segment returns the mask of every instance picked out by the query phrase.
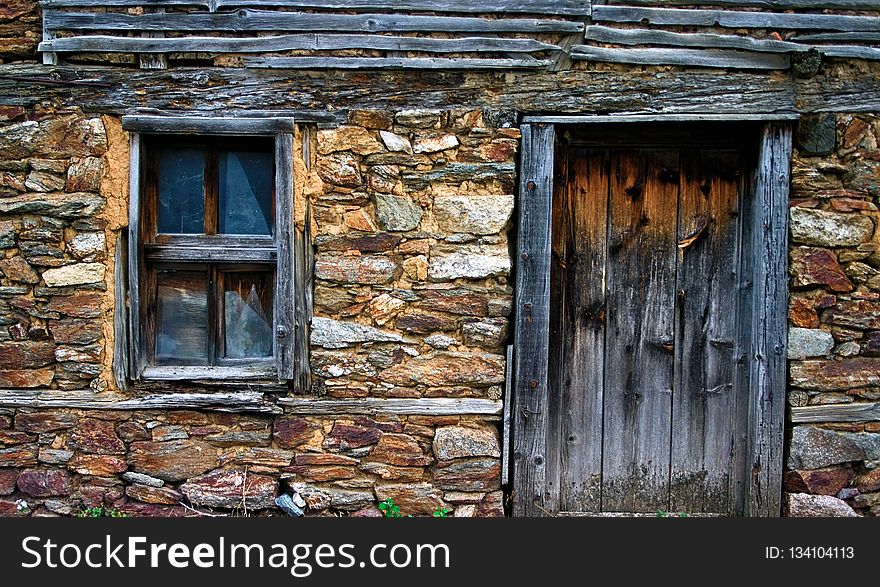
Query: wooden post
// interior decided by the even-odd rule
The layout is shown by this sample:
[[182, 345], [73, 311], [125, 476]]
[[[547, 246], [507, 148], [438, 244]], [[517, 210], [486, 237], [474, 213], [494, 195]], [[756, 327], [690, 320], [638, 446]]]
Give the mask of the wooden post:
[[769, 122], [762, 130], [752, 215], [751, 248], [753, 256], [753, 302], [750, 387], [749, 424], [745, 514], [751, 516], [779, 516], [781, 506], [783, 443], [786, 385], [788, 221], [790, 166], [792, 143], [791, 125], [780, 122]]
[[521, 169], [518, 203], [519, 210], [516, 267], [516, 295], [514, 387], [513, 410], [514, 444], [513, 512], [515, 516], [538, 516], [554, 512], [556, 507], [548, 502], [549, 495], [546, 489], [546, 460], [549, 323], [551, 242], [551, 204], [555, 133], [554, 125], [538, 123], [522, 125]]

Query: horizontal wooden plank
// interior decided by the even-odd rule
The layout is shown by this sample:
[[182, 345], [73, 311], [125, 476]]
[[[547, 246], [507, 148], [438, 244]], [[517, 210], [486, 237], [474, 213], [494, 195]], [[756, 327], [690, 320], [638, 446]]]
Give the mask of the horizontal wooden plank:
[[879, 8], [877, 0], [607, 0], [608, 5], [623, 5], [661, 7], [692, 6], [717, 6], [721, 7], [783, 9], [805, 10], [826, 9], [857, 10], [875, 10]]
[[244, 9], [235, 12], [217, 13], [153, 13], [138, 15], [105, 13], [62, 12], [51, 10], [44, 11], [44, 27], [49, 30], [115, 30], [138, 31], [322, 31], [355, 32], [422, 32], [431, 31], [456, 32], [581, 32], [584, 25], [572, 21], [526, 18], [514, 18], [492, 19], [472, 17], [381, 14], [337, 14], [286, 12]]
[[634, 22], [657, 25], [706, 26], [718, 26], [730, 28], [807, 29], [851, 31], [880, 31], [880, 19], [875, 16], [859, 16], [828, 14], [809, 14], [733, 11], [702, 9], [649, 8], [628, 6], [594, 6], [592, 17], [596, 22]]
[[815, 33], [799, 34], [791, 38], [792, 41], [801, 43], [818, 42], [831, 42], [838, 43], [847, 41], [862, 42], [880, 42], [880, 33], [862, 32], [837, 32], [829, 33]]
[[277, 257], [277, 250], [273, 248], [264, 248], [204, 247], [165, 245], [145, 245], [146, 258], [150, 261], [181, 262], [245, 262], [268, 263], [274, 262]]
[[99, 7], [114, 6], [124, 7], [160, 5], [165, 6], [197, 6], [221, 9], [251, 6], [264, 7], [270, 6], [292, 8], [357, 11], [424, 11], [448, 13], [520, 13], [583, 16], [590, 15], [590, 0], [488, 0], [477, 2], [470, 0], [42, 0], [41, 4], [47, 8]]
[[724, 35], [705, 33], [678, 33], [653, 29], [619, 29], [602, 26], [587, 26], [585, 33], [586, 40], [624, 45], [665, 45], [687, 47], [694, 47], [747, 50], [761, 52], [777, 52], [781, 53], [808, 50], [809, 46], [784, 41], [755, 39], [750, 37], [737, 35]]
[[131, 132], [153, 133], [162, 133], [171, 132], [181, 134], [271, 135], [280, 132], [291, 132], [294, 127], [294, 118], [262, 118], [222, 117], [162, 116], [134, 115], [127, 115], [122, 117], [122, 124], [124, 129]]
[[143, 379], [162, 381], [177, 380], [216, 380], [257, 379], [261, 378], [268, 379], [274, 378], [275, 374], [274, 362], [268, 362], [264, 364], [255, 363], [247, 366], [149, 366], [145, 368], [142, 374]]
[[660, 113], [654, 114], [587, 115], [581, 116], [523, 116], [523, 123], [576, 124], [638, 123], [655, 122], [720, 122], [743, 121], [792, 120], [797, 120], [800, 116], [795, 112], [774, 112], [776, 113], [726, 114], [664, 114]]
[[790, 408], [790, 419], [792, 423], [855, 422], [880, 421], [880, 402], [873, 403], [855, 403], [807, 406]]
[[880, 60], [880, 48], [873, 47], [836, 45], [818, 46], [817, 48], [824, 56], [838, 58], [848, 58], [872, 60]]
[[500, 416], [502, 412], [502, 401], [476, 398], [409, 398], [375, 399], [371, 398], [359, 399], [331, 400], [317, 398], [295, 397], [281, 397], [276, 400], [278, 404], [284, 407], [286, 413], [309, 415], [339, 415], [354, 414], [377, 415], [386, 414], [409, 415], [473, 415]]
[[[325, 110], [306, 110], [291, 108], [292, 109], [274, 110], [261, 109], [256, 106], [252, 109], [238, 109], [234, 107], [227, 107], [218, 110], [222, 113], [222, 118], [258, 119], [292, 119], [297, 123], [313, 123], [336, 124], [343, 122], [346, 118], [338, 113]], [[164, 109], [144, 107], [136, 107], [126, 111], [125, 116], [155, 117], [170, 118], [176, 117], [183, 118], [217, 118], [215, 110], [209, 109], [202, 111], [196, 111], [173, 109]]]
[[267, 401], [262, 393], [249, 391], [237, 392], [152, 394], [140, 397], [125, 397], [110, 393], [97, 393], [91, 390], [53, 390], [41, 391], [0, 389], [0, 407], [49, 408], [66, 408], [112, 410], [171, 409], [199, 409], [235, 412], [281, 413], [281, 408]]
[[420, 58], [400, 58], [310, 57], [245, 58], [245, 66], [253, 68], [301, 69], [472, 69], [539, 69], [548, 67], [553, 61], [532, 59], [476, 59]]
[[[573, 114], [697, 113], [738, 114], [785, 112], [880, 112], [880, 85], [872, 75], [842, 77], [824, 71], [809, 79], [764, 75], [746, 71], [683, 70], [673, 75], [634, 75], [630, 72], [575, 70], [559, 73], [539, 70], [520, 72], [515, 83], [496, 75], [470, 76], [461, 71], [437, 71], [429, 75], [414, 76], [411, 71], [386, 70], [365, 79], [359, 71], [342, 71], [332, 76], [297, 75], [293, 84], [288, 70], [263, 70], [259, 76], [244, 68], [215, 68], [183, 67], [165, 71], [147, 71], [91, 65], [44, 66], [32, 63], [5, 64], [0, 79], [0, 105], [31, 107], [49, 100], [66, 107], [117, 115], [129, 114], [133, 109], [182, 112], [212, 112], [243, 111], [250, 108], [267, 111], [325, 110], [343, 120], [351, 109], [385, 109], [405, 96], [409, 108], [485, 108], [499, 113], [550, 114], [562, 112]], [[424, 186], [435, 180], [457, 185], [472, 179], [473, 166], [452, 163], [431, 172], [405, 172], [403, 181]], [[491, 167], [476, 169], [487, 178], [503, 176], [513, 182], [514, 172], [512, 164], [509, 170]], [[517, 119], [507, 114], [499, 123], [515, 125]]]
[[651, 65], [680, 65], [684, 66], [741, 69], [789, 69], [790, 63], [788, 55], [708, 49], [662, 49], [606, 48], [587, 46], [577, 46], [572, 48], [571, 59], [576, 60]]
[[558, 46], [530, 39], [472, 37], [448, 39], [443, 38], [406, 37], [381, 35], [312, 34], [300, 34], [263, 37], [235, 38], [209, 37], [153, 38], [124, 37], [101, 35], [67, 37], [41, 42], [39, 51], [70, 52], [108, 52], [153, 53], [187, 52], [234, 53], [273, 52], [295, 50], [325, 50], [366, 49], [396, 51], [420, 51], [440, 53], [489, 52], [532, 52], [550, 50], [560, 50]]

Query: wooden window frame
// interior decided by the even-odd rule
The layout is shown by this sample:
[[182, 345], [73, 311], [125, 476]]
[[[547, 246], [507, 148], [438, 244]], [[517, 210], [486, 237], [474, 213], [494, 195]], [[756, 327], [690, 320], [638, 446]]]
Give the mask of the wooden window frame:
[[[293, 159], [294, 119], [289, 117], [257, 118], [218, 118], [132, 115], [122, 117], [123, 128], [130, 132], [130, 167], [127, 289], [128, 293], [127, 332], [128, 378], [133, 381], [148, 380], [274, 380], [291, 383], [301, 391], [306, 391], [310, 381], [308, 369], [308, 332], [306, 236], [294, 226]], [[145, 262], [199, 262], [205, 264], [274, 265], [273, 315], [274, 353], [270, 361], [231, 361], [223, 365], [148, 365], [146, 314], [148, 279]], [[162, 136], [205, 138], [245, 136], [270, 138], [274, 145], [274, 169], [275, 212], [273, 236], [268, 237], [256, 235], [227, 237], [223, 235], [198, 236], [178, 235], [151, 240], [144, 237], [155, 226], [154, 213], [147, 208], [152, 204], [147, 196], [147, 139]]]
[[[749, 226], [743, 233], [751, 245], [751, 258], [743, 263], [743, 283], [751, 288], [749, 307], [752, 330], [745, 359], [750, 394], [743, 513], [748, 516], [780, 516], [781, 504], [787, 363], [788, 247], [788, 213], [792, 141], [791, 116], [758, 114], [728, 117], [668, 116], [650, 115], [650, 121], [745, 120], [762, 121]], [[647, 122], [644, 117], [526, 117], [522, 127], [520, 179], [517, 201], [518, 207], [515, 298], [513, 388], [511, 424], [513, 429], [512, 466], [514, 516], [534, 516], [553, 515], [547, 508], [550, 495], [547, 476], [548, 381], [551, 245], [551, 211], [555, 157], [556, 125], [596, 122]]]

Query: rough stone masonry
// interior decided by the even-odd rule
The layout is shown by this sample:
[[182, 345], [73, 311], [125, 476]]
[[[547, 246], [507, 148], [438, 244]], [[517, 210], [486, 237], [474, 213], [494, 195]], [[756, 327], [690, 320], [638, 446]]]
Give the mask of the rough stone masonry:
[[[128, 228], [128, 138], [119, 121], [125, 107], [153, 107], [221, 113], [228, 107], [292, 108], [332, 112], [334, 125], [300, 124], [295, 139], [297, 223], [310, 222], [314, 259], [310, 399], [502, 398], [507, 373], [503, 349], [511, 340], [511, 235], [519, 142], [517, 112], [693, 112], [717, 102], [736, 106], [760, 98], [781, 112], [793, 86], [805, 107], [827, 113], [800, 121], [792, 169], [790, 227], [789, 383], [785, 391], [790, 406], [875, 405], [880, 393], [880, 115], [867, 112], [878, 100], [850, 109], [838, 106], [879, 76], [876, 63], [823, 62], [819, 81], [780, 82], [789, 72], [698, 76], [679, 68], [577, 64], [565, 72], [416, 73], [392, 74], [309, 72], [282, 81], [263, 72], [242, 74], [238, 56], [210, 61], [211, 71], [162, 72], [126, 69], [127, 83], [115, 72], [138, 63], [135, 55], [78, 58], [69, 70], [40, 69], [39, 82], [20, 82], [0, 97], [0, 516], [58, 516], [100, 505], [143, 516], [284, 515], [275, 502], [283, 493], [306, 515], [378, 516], [377, 502], [392, 498], [404, 514], [429, 515], [444, 507], [457, 516], [504, 516], [499, 417], [474, 415], [302, 414], [276, 403], [269, 414], [251, 410], [44, 407], [43, 401], [94, 396], [111, 405], [155, 390], [117, 390], [113, 375], [116, 238]], [[880, 421], [875, 417], [854, 421], [787, 424], [785, 479], [785, 515], [880, 516]], [[37, 68], [40, 15], [36, 1], [13, 0], [0, 7], [0, 72]], [[172, 391], [194, 391], [184, 383]]]

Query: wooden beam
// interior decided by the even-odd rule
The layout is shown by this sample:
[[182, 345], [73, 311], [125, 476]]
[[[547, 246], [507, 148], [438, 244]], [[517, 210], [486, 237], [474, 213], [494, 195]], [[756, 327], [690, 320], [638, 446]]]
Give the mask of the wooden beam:
[[293, 379], [296, 370], [295, 339], [301, 336], [295, 325], [295, 304], [296, 288], [301, 286], [296, 278], [294, 251], [294, 188], [293, 131], [275, 135], [275, 246], [277, 250], [277, 262], [275, 274], [275, 289], [273, 315], [273, 325], [276, 373], [279, 381]]
[[846, 422], [869, 422], [880, 421], [880, 402], [872, 403], [857, 403], [807, 406], [790, 408], [790, 422], [795, 423], [823, 423]]
[[261, 37], [234, 38], [214, 37], [142, 38], [100, 35], [68, 37], [50, 40], [40, 44], [39, 51], [72, 52], [157, 53], [182, 52], [254, 53], [298, 50], [326, 50], [365, 49], [446, 53], [483, 52], [527, 52], [559, 50], [559, 46], [531, 39], [474, 37], [454, 38], [435, 38], [358, 34], [298, 34]]
[[790, 76], [773, 76], [733, 70], [720, 75], [714, 70], [681, 71], [673, 75], [633, 75], [627, 72], [577, 70], [551, 73], [540, 70], [519, 72], [514, 83], [497, 74], [469, 75], [462, 71], [429, 71], [416, 76], [412, 71], [381, 71], [365, 79], [359, 71], [342, 71], [333, 76], [300, 75], [292, 85], [289, 71], [263, 70], [258, 74], [243, 68], [177, 68], [165, 71], [148, 71], [96, 66], [46, 66], [22, 63], [4, 65], [0, 81], [0, 105], [32, 107], [47, 100], [93, 113], [128, 114], [134, 109], [222, 114], [253, 109], [265, 111], [285, 111], [303, 121], [303, 112], [315, 121], [322, 110], [329, 115], [328, 122], [344, 121], [349, 109], [386, 109], [402, 100], [402, 90], [409, 108], [484, 108], [499, 112], [594, 114], [674, 113], [733, 114], [788, 112], [875, 112], [880, 110], [880, 81], [874, 76], [839, 77], [825, 71], [810, 79], [794, 79]]
[[398, 398], [383, 399], [373, 398], [332, 400], [310, 397], [281, 397], [276, 400], [277, 404], [283, 407], [285, 412], [291, 414], [323, 416], [358, 414], [371, 415], [393, 414], [400, 415], [470, 415], [499, 416], [502, 412], [502, 401], [476, 398]]
[[792, 37], [792, 41], [800, 43], [825, 42], [831, 42], [838, 43], [846, 41], [863, 42], [880, 42], [880, 33], [862, 32], [837, 32], [833, 33], [814, 33], [800, 34]]
[[880, 48], [873, 47], [853, 46], [831, 45], [826, 45], [816, 47], [824, 56], [835, 58], [861, 59], [872, 60], [880, 60]]
[[794, 29], [838, 30], [847, 31], [880, 31], [880, 19], [875, 16], [859, 16], [828, 14], [805, 14], [733, 11], [702, 9], [688, 9], [646, 8], [626, 6], [593, 6], [592, 19], [598, 22], [633, 22], [656, 25], [703, 26], [719, 26], [729, 28]]
[[572, 48], [571, 56], [573, 60], [651, 65], [674, 65], [731, 69], [783, 70], [790, 68], [790, 60], [787, 55], [710, 49], [694, 49], [648, 48], [644, 49], [622, 48], [606, 48], [580, 45]]
[[245, 58], [245, 66], [252, 68], [298, 69], [449, 69], [542, 69], [550, 65], [553, 61], [545, 60], [511, 59], [483, 59], [409, 58], [380, 57], [374, 58], [339, 57], [267, 57], [263, 58]]
[[143, 369], [142, 378], [146, 380], [165, 381], [185, 380], [189, 381], [200, 380], [237, 380], [260, 379], [274, 379], [276, 372], [274, 364], [270, 362], [255, 362], [246, 366], [148, 366]]
[[740, 35], [723, 35], [707, 33], [678, 33], [653, 29], [620, 29], [601, 26], [587, 26], [585, 33], [585, 38], [596, 42], [626, 45], [666, 45], [684, 47], [694, 47], [728, 49], [737, 49], [761, 52], [785, 53], [799, 51], [807, 51], [810, 47], [795, 43], [783, 41], [758, 39]]
[[523, 117], [523, 123], [581, 124], [633, 123], [670, 122], [712, 122], [797, 120], [800, 116], [795, 112], [780, 112], [776, 113], [734, 114], [663, 114], [631, 114], [609, 115], [559, 116], [528, 115]]
[[243, 262], [266, 263], [276, 262], [277, 254], [276, 248], [246, 247], [227, 247], [171, 245], [151, 245], [144, 246], [147, 260], [153, 261], [208, 262]]
[[240, 118], [226, 117], [204, 118], [189, 116], [180, 117], [166, 116], [124, 115], [122, 119], [123, 128], [128, 131], [148, 133], [203, 134], [246, 135], [273, 135], [279, 132], [293, 131], [294, 118]]
[[251, 6], [258, 7], [271, 7], [357, 11], [415, 11], [453, 13], [515, 13], [548, 14], [570, 16], [586, 16], [590, 14], [590, 0], [489, 0], [478, 2], [471, 0], [211, 0], [42, 0], [41, 5], [45, 8], [103, 7], [108, 6], [133, 7], [157, 5], [214, 7], [226, 9]]
[[553, 124], [523, 124], [522, 129], [518, 209], [515, 300], [514, 345], [513, 450], [514, 516], [539, 516], [557, 509], [547, 500], [552, 499], [546, 488], [547, 460], [546, 448], [548, 417], [547, 413], [550, 294], [549, 286], [551, 257], [551, 197], [553, 190], [555, 131]]
[[113, 327], [114, 334], [112, 368], [116, 385], [119, 390], [128, 390], [129, 360], [129, 337], [127, 301], [128, 263], [128, 236], [126, 231], [120, 231], [116, 239], [114, 261], [114, 294]]
[[44, 11], [44, 27], [49, 30], [185, 31], [321, 31], [381, 33], [386, 32], [552, 32], [581, 32], [585, 26], [579, 22], [528, 18], [513, 18], [491, 19], [471, 17], [380, 14], [337, 14], [286, 12], [244, 9], [233, 12], [215, 13], [174, 13], [134, 15], [118, 13], [86, 13]]
[[143, 165], [142, 140], [139, 132], [130, 132], [129, 199], [128, 259], [128, 334], [127, 339], [129, 347], [129, 380], [138, 381], [144, 367], [145, 343], [141, 321], [141, 271], [142, 267], [141, 218], [141, 191], [143, 176]]
[[755, 191], [752, 204], [752, 227], [750, 248], [753, 258], [753, 297], [752, 336], [749, 383], [751, 390], [749, 413], [749, 447], [747, 457], [746, 515], [755, 516], [779, 516], [781, 500], [785, 408], [788, 283], [788, 222], [790, 165], [792, 148], [792, 133], [789, 123], [771, 123], [766, 124], [761, 137]]
[[260, 392], [177, 393], [159, 394], [128, 398], [109, 393], [99, 393], [89, 390], [66, 391], [62, 390], [38, 391], [5, 389], [0, 391], [0, 407], [21, 408], [56, 408], [118, 410], [183, 409], [200, 409], [230, 412], [253, 412], [275, 414], [281, 413], [281, 409], [266, 400]]
[[815, 10], [820, 9], [861, 10], [878, 10], [878, 4], [876, 0], [610, 0], [606, 3], [613, 5], [625, 5], [659, 7], [692, 6], [715, 6], [741, 8], [752, 8], [750, 7], [773, 9]]

